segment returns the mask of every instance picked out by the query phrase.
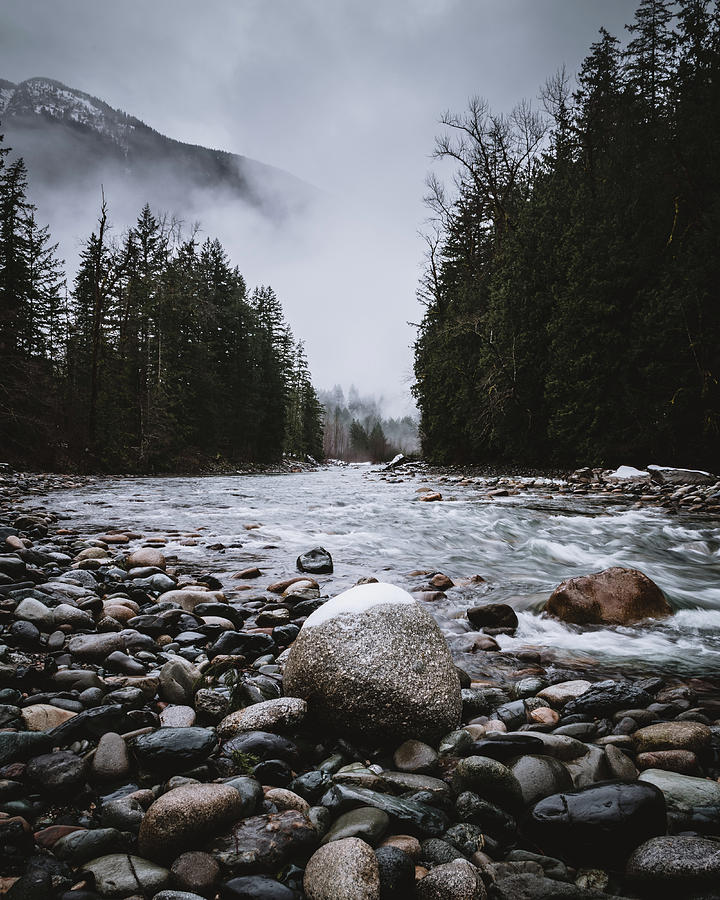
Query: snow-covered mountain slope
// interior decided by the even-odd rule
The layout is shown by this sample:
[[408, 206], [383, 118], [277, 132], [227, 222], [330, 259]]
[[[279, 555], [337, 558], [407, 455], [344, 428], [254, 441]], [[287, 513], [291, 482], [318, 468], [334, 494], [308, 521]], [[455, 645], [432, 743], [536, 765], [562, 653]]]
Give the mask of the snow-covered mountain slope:
[[102, 185], [118, 194], [128, 192], [164, 210], [186, 218], [205, 206], [209, 195], [222, 198], [223, 204], [236, 200], [270, 219], [280, 220], [303, 209], [316, 195], [315, 189], [290, 174], [239, 155], [183, 143], [160, 134], [140, 120], [92, 96], [48, 78], [32, 78], [17, 84], [0, 79], [0, 133], [4, 132], [6, 145], [25, 158], [35, 199], [63, 191], [91, 191], [96, 198]]

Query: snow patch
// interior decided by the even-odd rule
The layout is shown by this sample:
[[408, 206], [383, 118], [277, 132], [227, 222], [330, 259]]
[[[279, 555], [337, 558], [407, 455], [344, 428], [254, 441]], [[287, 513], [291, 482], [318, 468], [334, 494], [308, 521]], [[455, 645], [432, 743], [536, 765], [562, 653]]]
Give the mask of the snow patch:
[[678, 472], [696, 474], [712, 477], [712, 473], [702, 470], [689, 469], [654, 465], [649, 465], [647, 470], [662, 472]]
[[371, 583], [356, 586], [340, 594], [327, 602], [309, 616], [303, 625], [303, 629], [316, 627], [334, 618], [345, 615], [356, 616], [378, 605], [403, 604], [416, 604], [415, 600], [408, 592], [394, 585], [386, 583]]
[[[617, 480], [648, 478], [649, 476], [649, 471], [645, 470], [640, 470], [631, 466], [625, 466], [623, 465], [607, 477], [610, 479], [619, 479]], [[653, 468], [652, 465], [649, 469]]]

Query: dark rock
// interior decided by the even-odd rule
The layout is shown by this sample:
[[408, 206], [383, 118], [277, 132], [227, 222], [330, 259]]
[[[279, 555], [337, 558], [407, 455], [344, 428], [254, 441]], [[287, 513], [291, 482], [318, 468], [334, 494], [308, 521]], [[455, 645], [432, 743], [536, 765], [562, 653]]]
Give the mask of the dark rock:
[[330, 553], [322, 547], [318, 547], [301, 554], [297, 559], [297, 567], [299, 571], [311, 574], [333, 574], [333, 562]]
[[26, 775], [30, 780], [42, 786], [43, 789], [53, 793], [67, 793], [75, 790], [84, 783], [86, 767], [85, 760], [70, 751], [58, 751], [53, 753], [42, 755], [31, 759], [27, 766]]
[[127, 849], [128, 838], [115, 828], [95, 828], [97, 829], [76, 831], [63, 837], [56, 841], [52, 848], [52, 852], [58, 859], [67, 861], [76, 866], [95, 858], [115, 852], [120, 852]]
[[544, 798], [573, 788], [573, 781], [567, 768], [560, 761], [548, 756], [538, 755], [524, 755], [510, 765], [510, 770], [516, 778], [520, 784], [525, 805], [529, 806]]
[[494, 603], [487, 603], [480, 606], [472, 607], [467, 610], [467, 617], [474, 628], [479, 629], [486, 628], [516, 629], [518, 625], [517, 615], [512, 607], [506, 604]]
[[538, 802], [530, 811], [525, 826], [526, 831], [542, 850], [574, 864], [587, 865], [605, 864], [616, 865], [624, 861], [633, 849], [650, 838], [665, 833], [666, 827], [665, 803], [661, 792], [652, 785], [640, 783], [608, 782], [553, 795]]
[[364, 805], [381, 809], [413, 833], [425, 834], [434, 836], [442, 834], [450, 824], [445, 813], [427, 804], [390, 796], [364, 788], [345, 785], [335, 785], [321, 799], [321, 805], [337, 811]]
[[453, 783], [458, 793], [469, 791], [476, 793], [504, 809], [513, 812], [523, 807], [523, 802], [521, 786], [513, 774], [505, 765], [491, 758], [482, 756], [471, 756], [459, 761], [453, 776]]
[[175, 773], [187, 770], [196, 764], [204, 761], [218, 743], [214, 729], [195, 727], [185, 728], [163, 728], [151, 734], [138, 736], [131, 741], [131, 748], [138, 761], [147, 768]]
[[437, 838], [428, 838], [421, 843], [421, 851], [420, 856], [422, 863], [429, 867], [445, 864], [454, 860], [464, 858], [464, 854], [455, 846], [447, 841]]
[[223, 746], [221, 751], [223, 756], [241, 762], [241, 756], [257, 758], [255, 764], [262, 759], [280, 759], [292, 765], [299, 761], [299, 751], [297, 745], [287, 738], [267, 732], [259, 731], [251, 731], [239, 735], [227, 741]]
[[380, 883], [380, 900], [410, 900], [414, 897], [415, 881], [414, 863], [408, 854], [396, 847], [385, 846], [376, 849], [375, 853], [378, 864]]
[[720, 843], [714, 840], [688, 836], [661, 836], [652, 839], [638, 847], [629, 858], [626, 867], [626, 876], [639, 887], [655, 890], [654, 896], [690, 897], [691, 893], [717, 889], [720, 879]]
[[306, 856], [317, 845], [318, 837], [317, 831], [305, 816], [296, 811], [286, 811], [281, 813], [249, 817], [238, 821], [229, 832], [215, 839], [207, 849], [221, 865], [223, 869], [232, 874], [278, 871], [291, 859]]
[[286, 886], [277, 880], [266, 875], [257, 875], [253, 876], [243, 876], [234, 878], [220, 886], [220, 900], [299, 900], [300, 894], [296, 891]]
[[483, 799], [475, 793], [467, 791], [459, 795], [456, 802], [457, 817], [462, 822], [473, 824], [502, 844], [512, 843], [516, 838], [517, 827], [515, 819], [499, 807]]
[[652, 701], [652, 697], [643, 690], [630, 682], [617, 682], [608, 680], [594, 684], [590, 689], [564, 706], [564, 716], [579, 714], [597, 717], [608, 716], [619, 710], [634, 707], [647, 707]]
[[262, 632], [254, 633], [226, 631], [208, 648], [207, 653], [209, 659], [213, 659], [219, 655], [242, 655], [250, 661], [272, 650], [275, 646], [275, 642], [271, 636]]
[[180, 855], [173, 863], [171, 869], [171, 883], [176, 889], [195, 893], [205, 897], [213, 897], [215, 893], [215, 888], [220, 872], [219, 864], [209, 854], [199, 851], [190, 851]]

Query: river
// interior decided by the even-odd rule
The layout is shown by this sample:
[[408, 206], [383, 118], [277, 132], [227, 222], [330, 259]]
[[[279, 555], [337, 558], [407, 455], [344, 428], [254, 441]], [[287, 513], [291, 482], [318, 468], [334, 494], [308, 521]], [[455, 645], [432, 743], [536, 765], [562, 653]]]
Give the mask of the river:
[[[319, 578], [323, 592], [332, 596], [368, 574], [411, 590], [424, 582], [418, 570], [439, 571], [456, 580], [479, 574], [485, 581], [448, 590], [446, 599], [426, 604], [444, 629], [459, 663], [476, 677], [494, 676], [504, 668], [497, 654], [464, 653], [470, 626], [464, 610], [485, 601], [511, 603], [521, 622], [514, 636], [498, 636], [502, 651], [540, 650], [543, 664], [608, 672], [654, 672], [709, 676], [720, 672], [720, 523], [690, 514], [676, 515], [597, 497], [550, 496], [539, 486], [516, 496], [486, 499], [475, 484], [442, 483], [444, 502], [418, 502], [418, 487], [437, 484], [423, 473], [388, 481], [367, 466], [347, 466], [282, 476], [119, 478], [49, 495], [47, 505], [84, 536], [116, 528], [167, 539], [165, 552], [184, 564], [218, 576], [233, 601], [241, 602], [259, 594], [269, 582], [294, 575], [297, 554], [321, 544], [334, 556], [335, 573]], [[540, 608], [555, 586], [568, 577], [594, 572], [615, 565], [639, 568], [661, 587], [677, 612], [669, 619], [632, 627], [580, 629], [541, 616]], [[249, 566], [259, 566], [264, 577], [256, 582], [234, 582], [230, 575]], [[253, 589], [231, 596], [238, 584], [250, 584]]]

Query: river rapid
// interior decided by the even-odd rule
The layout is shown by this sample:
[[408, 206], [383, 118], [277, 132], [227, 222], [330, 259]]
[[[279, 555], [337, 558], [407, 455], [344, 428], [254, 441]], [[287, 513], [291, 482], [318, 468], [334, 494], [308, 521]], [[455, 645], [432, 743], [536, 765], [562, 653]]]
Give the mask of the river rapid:
[[[446, 598], [425, 603], [445, 632], [459, 664], [475, 677], [501, 678], [523, 666], [536, 650], [543, 665], [609, 674], [651, 673], [709, 677], [720, 674], [720, 522], [693, 513], [672, 514], [598, 496], [549, 495], [541, 483], [517, 496], [487, 498], [480, 479], [468, 485], [451, 478], [439, 483], [424, 471], [389, 479], [367, 466], [345, 466], [289, 475], [111, 479], [50, 495], [45, 504], [84, 537], [110, 530], [129, 530], [167, 541], [164, 554], [177, 557], [178, 568], [216, 575], [231, 602], [248, 602], [273, 581], [295, 575], [295, 557], [314, 546], [323, 546], [333, 554], [335, 573], [318, 578], [323, 594], [333, 596], [367, 575], [415, 591], [428, 580], [419, 572], [443, 572], [459, 585], [446, 592]], [[584, 628], [564, 625], [541, 614], [541, 606], [562, 580], [617, 565], [638, 568], [661, 586], [676, 611], [671, 618], [634, 627]], [[497, 636], [503, 654], [466, 652], [472, 641], [465, 609], [486, 601], [509, 603], [517, 612], [520, 624], [514, 636]], [[253, 582], [232, 580], [233, 573], [257, 565], [264, 576]], [[443, 502], [419, 502], [418, 489], [427, 486], [442, 490]], [[463, 580], [478, 575], [485, 581], [462, 584]]]

